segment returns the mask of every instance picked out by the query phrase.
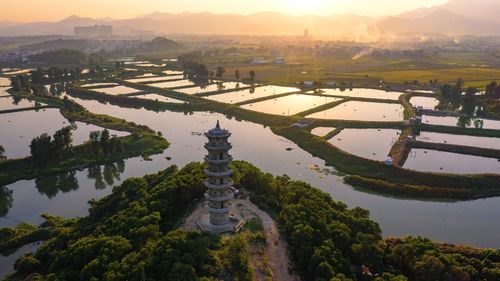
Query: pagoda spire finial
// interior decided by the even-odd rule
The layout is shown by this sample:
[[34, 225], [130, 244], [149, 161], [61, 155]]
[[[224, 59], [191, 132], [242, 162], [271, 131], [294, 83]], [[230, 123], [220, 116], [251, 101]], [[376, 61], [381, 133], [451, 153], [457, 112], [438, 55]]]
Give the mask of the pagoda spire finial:
[[216, 128], [219, 129], [220, 129], [219, 119], [218, 121], [217, 119]]

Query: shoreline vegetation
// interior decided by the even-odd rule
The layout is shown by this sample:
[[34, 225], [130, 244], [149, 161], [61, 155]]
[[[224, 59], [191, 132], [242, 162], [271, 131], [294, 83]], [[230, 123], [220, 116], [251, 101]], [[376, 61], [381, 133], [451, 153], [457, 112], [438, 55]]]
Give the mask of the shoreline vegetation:
[[[401, 168], [397, 166], [389, 166], [381, 162], [363, 158], [344, 152], [327, 142], [327, 139], [312, 135], [309, 131], [316, 127], [334, 127], [338, 129], [327, 136], [337, 134], [342, 128], [392, 128], [401, 130], [409, 134], [412, 128], [404, 121], [386, 122], [337, 120], [316, 120], [304, 129], [290, 126], [303, 119], [305, 115], [336, 106], [344, 102], [350, 98], [314, 108], [291, 116], [281, 116], [261, 113], [240, 108], [236, 105], [226, 104], [171, 90], [112, 78], [104, 81], [113, 82], [147, 92], [153, 92], [167, 97], [186, 101], [182, 104], [168, 103], [158, 101], [141, 99], [106, 94], [81, 88], [77, 85], [69, 86], [67, 93], [72, 96], [84, 99], [93, 99], [119, 106], [134, 108], [144, 108], [148, 110], [161, 111], [167, 110], [181, 112], [204, 111], [218, 112], [227, 116], [256, 123], [270, 127], [275, 134], [282, 136], [292, 141], [311, 154], [325, 160], [327, 165], [335, 167], [338, 171], [352, 176], [346, 178], [346, 183], [381, 194], [391, 194], [419, 198], [470, 200], [500, 195], [500, 175], [490, 175], [486, 174], [470, 175], [444, 174], [420, 172]], [[428, 131], [500, 138], [500, 130], [462, 128], [423, 124], [421, 130]], [[414, 111], [409, 101], [411, 97], [416, 96], [430, 97], [430, 94], [409, 92], [401, 95], [400, 102], [405, 108], [404, 120], [414, 116]], [[405, 162], [405, 146], [398, 157], [398, 162]], [[473, 151], [482, 155], [488, 150]], [[391, 152], [398, 154], [397, 150]], [[248, 103], [253, 101], [244, 101]]]
[[25, 93], [10, 91], [11, 95], [29, 99], [44, 103], [53, 108], [59, 108], [62, 116], [71, 122], [78, 121], [98, 126], [107, 129], [129, 132], [130, 135], [118, 138], [123, 145], [123, 151], [115, 152], [110, 155], [89, 156], [87, 144], [73, 146], [73, 152], [71, 156], [51, 163], [45, 166], [36, 165], [32, 160], [30, 156], [22, 159], [10, 159], [0, 162], [0, 186], [6, 185], [23, 179], [28, 180], [41, 176], [82, 169], [91, 166], [115, 162], [121, 160], [140, 156], [147, 157], [147, 156], [160, 153], [168, 147], [168, 141], [146, 126], [134, 124], [127, 121], [106, 115], [93, 114], [81, 106], [73, 102], [49, 97], [41, 97]]
[[[43, 242], [37, 251], [20, 257], [15, 263], [15, 272], [5, 279], [11, 281], [24, 280], [28, 276], [33, 280], [216, 280], [222, 276], [243, 281], [251, 281], [256, 267], [251, 261], [251, 246], [267, 244], [260, 223], [253, 221], [235, 236], [217, 236], [196, 231], [192, 232], [177, 229], [187, 214], [178, 210], [188, 209], [203, 197], [204, 164], [193, 162], [180, 169], [174, 165], [158, 173], [138, 178], [130, 178], [114, 188], [111, 194], [99, 200], [92, 200], [88, 216], [70, 219], [42, 215], [47, 220], [37, 227], [26, 224], [0, 229], [0, 250], [10, 251], [32, 242]], [[500, 251], [452, 244], [441, 244], [422, 237], [382, 237], [381, 230], [377, 223], [371, 220], [369, 211], [359, 208], [349, 209], [344, 203], [336, 201], [329, 195], [304, 182], [291, 180], [288, 176], [273, 176], [246, 162], [234, 161], [231, 165], [235, 187], [248, 193], [251, 201], [275, 220], [288, 246], [288, 254], [292, 263], [292, 271], [306, 280], [337, 280], [342, 281], [363, 280], [386, 281], [428, 280], [431, 271], [433, 280], [499, 280]], [[366, 277], [366, 268], [373, 276]]]

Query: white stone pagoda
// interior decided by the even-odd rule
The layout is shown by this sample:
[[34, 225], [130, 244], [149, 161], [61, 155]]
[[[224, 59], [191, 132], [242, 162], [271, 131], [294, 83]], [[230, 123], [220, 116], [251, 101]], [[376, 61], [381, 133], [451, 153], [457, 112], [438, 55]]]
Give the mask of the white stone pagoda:
[[202, 230], [215, 233], [234, 232], [243, 224], [243, 220], [236, 216], [230, 214], [234, 193], [233, 182], [231, 178], [232, 170], [228, 167], [233, 158], [228, 152], [232, 147], [228, 140], [231, 134], [228, 130], [222, 129], [220, 127], [219, 121], [217, 121], [216, 127], [204, 134], [209, 139], [205, 146], [208, 153], [205, 157], [205, 161], [209, 167], [203, 171], [207, 176], [205, 183], [207, 190], [205, 196], [208, 200], [208, 213], [201, 216], [197, 223]]

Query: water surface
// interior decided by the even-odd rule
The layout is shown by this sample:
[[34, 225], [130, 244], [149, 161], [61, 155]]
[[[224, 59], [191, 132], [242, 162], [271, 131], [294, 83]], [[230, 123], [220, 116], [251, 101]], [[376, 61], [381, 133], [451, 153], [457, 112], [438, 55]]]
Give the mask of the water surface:
[[247, 85], [242, 83], [234, 82], [223, 82], [225, 83], [220, 83], [212, 84], [204, 86], [197, 86], [189, 88], [187, 88], [179, 90], [181, 92], [188, 94], [195, 94], [211, 92], [222, 90], [226, 90], [233, 89], [237, 90], [238, 87], [245, 87], [249, 85]]
[[[380, 224], [386, 236], [422, 235], [444, 242], [468, 244], [485, 247], [500, 247], [500, 242], [497, 237], [500, 232], [500, 226], [497, 222], [500, 211], [500, 198], [494, 198], [463, 202], [438, 202], [401, 199], [381, 196], [358, 191], [343, 183], [342, 178], [334, 174], [334, 170], [325, 166], [324, 161], [312, 156], [287, 140], [273, 134], [270, 129], [250, 122], [241, 122], [213, 113], [198, 113], [188, 114], [169, 112], [157, 113], [141, 109], [128, 109], [92, 101], [77, 100], [93, 112], [111, 115], [149, 126], [155, 130], [160, 131], [171, 142], [171, 146], [162, 154], [153, 156], [151, 161], [144, 161], [140, 158], [129, 159], [112, 167], [101, 166], [98, 171], [89, 169], [71, 174], [59, 175], [54, 179], [43, 179], [28, 181], [20, 181], [7, 187], [13, 190], [13, 204], [6, 218], [0, 218], [0, 225], [13, 225], [22, 220], [34, 223], [41, 222], [40, 214], [44, 212], [70, 217], [86, 215], [88, 206], [87, 201], [93, 198], [100, 198], [111, 192], [108, 182], [119, 183], [128, 177], [153, 173], [175, 164], [182, 166], [191, 161], [201, 161], [205, 153], [203, 146], [206, 140], [201, 134], [215, 125], [216, 120], [220, 120], [222, 126], [232, 131], [233, 135], [230, 140], [234, 147], [231, 152], [235, 158], [251, 162], [265, 171], [278, 175], [287, 174], [294, 179], [303, 180], [332, 195], [334, 199], [346, 202], [351, 207], [359, 206], [369, 210], [372, 218]], [[46, 182], [59, 183], [54, 189], [54, 184], [46, 185]], [[170, 161], [165, 157], [171, 157]]]
[[270, 114], [283, 115], [287, 116], [296, 114], [304, 111], [310, 109], [323, 105], [337, 101], [342, 99], [337, 98], [317, 96], [301, 94], [296, 94], [287, 96], [271, 99], [255, 103], [247, 104], [240, 107], [251, 110]]
[[398, 104], [378, 103], [354, 101], [348, 101], [337, 106], [326, 110], [309, 115], [307, 118], [328, 119], [360, 120], [361, 121], [403, 121], [403, 107]]
[[[3, 114], [0, 117], [0, 143], [5, 149], [5, 155], [9, 158], [22, 158], [27, 156], [31, 153], [29, 146], [32, 139], [39, 136], [44, 133], [52, 134], [66, 126], [71, 125], [69, 121], [60, 114], [59, 109], [44, 109], [39, 111], [27, 111]], [[92, 131], [104, 130], [94, 125], [79, 122], [75, 122], [76, 128], [72, 131], [73, 145], [81, 144], [89, 139], [89, 133]], [[121, 136], [126, 135], [129, 133], [110, 130], [111, 134]]]
[[394, 100], [398, 100], [399, 96], [404, 93], [398, 92], [394, 92], [375, 89], [361, 88], [355, 88], [351, 90], [345, 90], [343, 91], [339, 89], [319, 89], [323, 94], [349, 97], [357, 97], [366, 98], [381, 99]]
[[487, 173], [500, 174], [500, 162], [498, 159], [475, 156], [432, 150], [420, 149], [412, 149], [408, 158], [403, 167], [408, 169], [426, 172], [445, 173], [468, 174], [482, 174]]
[[495, 149], [500, 149], [500, 138], [479, 137], [475, 136], [459, 135], [449, 134], [430, 132], [421, 131], [419, 136], [417, 136], [417, 140], [425, 142], [438, 143], [444, 143], [460, 145], [477, 147]]
[[340, 133], [333, 137], [329, 142], [340, 149], [347, 152], [364, 158], [381, 161], [386, 160], [391, 149], [394, 143], [398, 140], [400, 132], [399, 130], [389, 129], [343, 129]]
[[266, 97], [271, 97], [271, 96], [285, 93], [289, 93], [299, 91], [299, 88], [276, 86], [262, 86], [250, 89], [232, 92], [222, 94], [214, 95], [205, 98], [207, 98], [215, 101], [233, 104], [254, 99]]
[[422, 122], [429, 124], [439, 125], [446, 126], [454, 126], [472, 128], [476, 128], [491, 129], [500, 130], [500, 121], [496, 120], [485, 119], [477, 118], [463, 118], [447, 116], [446, 117], [436, 116], [432, 116], [424, 115], [422, 118]]
[[435, 107], [439, 104], [439, 100], [435, 98], [429, 97], [413, 97], [410, 99], [410, 103], [415, 107], [421, 106], [425, 109], [435, 109]]
[[331, 127], [317, 127], [311, 130], [312, 135], [313, 134], [317, 136], [318, 136], [322, 137], [336, 129], [337, 128]]

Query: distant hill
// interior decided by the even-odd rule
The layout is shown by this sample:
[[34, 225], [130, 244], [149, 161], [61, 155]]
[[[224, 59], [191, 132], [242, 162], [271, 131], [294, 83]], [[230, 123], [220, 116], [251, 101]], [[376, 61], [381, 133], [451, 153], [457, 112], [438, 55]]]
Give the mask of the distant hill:
[[446, 9], [440, 9], [424, 12], [420, 17], [415, 14], [409, 17], [400, 16], [387, 18], [379, 21], [375, 25], [378, 30], [384, 33], [390, 32], [395, 33], [409, 32], [430, 33], [440, 33], [450, 35], [462, 35], [466, 34], [483, 35], [500, 35], [500, 25], [492, 22], [478, 20], [461, 15], [456, 14]]
[[395, 16], [378, 18], [374, 18], [350, 14], [345, 15], [321, 16], [293, 16], [277, 12], [267, 12], [249, 15], [200, 13], [181, 13], [177, 14], [157, 12], [129, 19], [119, 20], [109, 18], [95, 19], [72, 16], [57, 22], [39, 22], [24, 24], [18, 24], [10, 22], [0, 22], [0, 36], [44, 35], [49, 34], [72, 35], [74, 26], [105, 24], [113, 25], [115, 33], [119, 35], [156, 34], [209, 34], [232, 35], [238, 34], [249, 35], [301, 35], [304, 29], [308, 29], [311, 35], [322, 37], [334, 37], [338, 39], [357, 40], [372, 40], [383, 34], [420, 33], [437, 33], [449, 35], [500, 35], [500, 18], [496, 15], [500, 13], [500, 0], [452, 0], [445, 4], [411, 11]]

